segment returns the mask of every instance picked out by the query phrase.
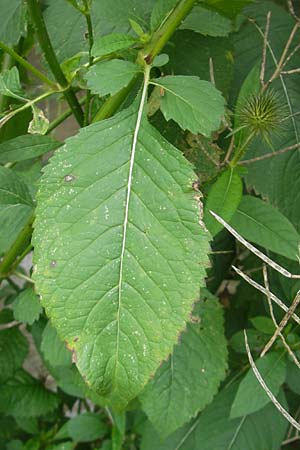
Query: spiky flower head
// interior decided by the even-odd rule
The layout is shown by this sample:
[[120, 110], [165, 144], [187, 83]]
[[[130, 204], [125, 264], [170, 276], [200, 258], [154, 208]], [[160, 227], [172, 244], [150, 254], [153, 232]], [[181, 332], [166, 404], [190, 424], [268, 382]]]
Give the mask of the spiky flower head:
[[240, 123], [242, 128], [247, 128], [251, 134], [260, 135], [264, 138], [268, 139], [273, 132], [278, 133], [282, 126], [282, 121], [284, 117], [284, 113], [285, 107], [282, 106], [282, 100], [279, 94], [273, 90], [270, 89], [263, 92], [252, 94], [246, 100], [240, 111]]

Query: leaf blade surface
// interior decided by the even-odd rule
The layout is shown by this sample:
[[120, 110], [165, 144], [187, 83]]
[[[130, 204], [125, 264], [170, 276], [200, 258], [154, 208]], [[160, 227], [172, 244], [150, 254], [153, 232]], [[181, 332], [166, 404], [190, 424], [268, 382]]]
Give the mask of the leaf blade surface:
[[[83, 129], [77, 136], [68, 140], [66, 146], [58, 150], [46, 170], [38, 197], [37, 217], [34, 234], [36, 271], [34, 277], [45, 308], [60, 336], [74, 352], [79, 370], [92, 388], [121, 408], [139, 392], [162, 360], [170, 353], [179, 333], [184, 327], [193, 303], [199, 297], [199, 285], [207, 267], [208, 234], [199, 224], [199, 203], [191, 186], [195, 176], [190, 165], [177, 150], [168, 143], [143, 118], [139, 133], [135, 133], [137, 117], [136, 107], [132, 107], [107, 120]], [[133, 140], [136, 135], [136, 155], [132, 165], [131, 196], [127, 198], [129, 182]], [[126, 230], [124, 224], [127, 202], [129, 205]], [[123, 254], [122, 280], [120, 285], [120, 267]], [[124, 248], [123, 233], [125, 229], [127, 234]]]

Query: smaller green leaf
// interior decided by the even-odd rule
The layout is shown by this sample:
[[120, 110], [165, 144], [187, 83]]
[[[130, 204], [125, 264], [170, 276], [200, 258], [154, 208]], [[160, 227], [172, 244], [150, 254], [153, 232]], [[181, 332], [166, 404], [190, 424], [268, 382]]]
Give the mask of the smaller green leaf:
[[165, 65], [169, 62], [169, 56], [167, 54], [163, 53], [161, 54], [156, 56], [153, 61], [153, 67], [161, 67]]
[[0, 254], [4, 254], [10, 247], [22, 229], [31, 217], [33, 210], [33, 202], [28, 185], [24, 181], [22, 177], [17, 174], [14, 170], [0, 166], [0, 231]]
[[237, 208], [241, 200], [243, 187], [241, 178], [237, 172], [234, 169], [230, 168], [221, 174], [221, 175], [212, 186], [208, 194], [208, 195], [204, 210], [204, 221], [206, 226], [212, 235], [213, 237], [222, 229], [222, 225], [213, 217], [210, 211], [214, 212], [220, 216], [226, 221], [230, 220]]
[[101, 96], [116, 94], [121, 89], [129, 84], [132, 79], [141, 69], [134, 63], [129, 61], [115, 59], [108, 61], [104, 61], [91, 66], [85, 77], [87, 81], [87, 86], [92, 92]]
[[32, 325], [39, 317], [42, 311], [42, 308], [40, 304], [39, 298], [34, 292], [32, 288], [28, 288], [20, 293], [17, 297], [14, 303], [13, 308], [14, 316], [16, 320]]
[[39, 428], [38, 419], [36, 418], [16, 417], [15, 419], [19, 427], [27, 433], [32, 434], [38, 434], [39, 432]]
[[36, 136], [28, 134], [29, 135], [22, 135], [4, 142], [0, 144], [0, 163], [5, 164], [9, 162], [14, 162], [26, 160], [35, 158], [48, 152], [54, 150], [62, 144], [49, 136]]
[[189, 29], [206, 36], [206, 35], [214, 37], [217, 36], [228, 36], [232, 29], [232, 24], [231, 20], [214, 11], [205, 8], [201, 6], [196, 5], [180, 26], [180, 29]]
[[72, 362], [72, 356], [71, 352], [67, 349], [65, 345], [60, 339], [55, 328], [48, 322], [43, 332], [41, 346], [41, 350], [43, 354], [45, 359], [54, 367], [61, 366], [71, 366]]
[[23, 370], [19, 370], [15, 374], [13, 378], [11, 378], [4, 384], [0, 384], [0, 411], [8, 415], [31, 417], [36, 417], [41, 415], [45, 415], [57, 407], [58, 403], [58, 398], [54, 393], [49, 391], [38, 381]]
[[0, 330], [0, 383], [4, 382], [13, 376], [17, 369], [21, 367], [27, 355], [28, 351], [28, 344], [27, 340], [17, 327], [13, 327]]
[[127, 34], [121, 33], [112, 33], [107, 35], [98, 37], [95, 41], [92, 48], [92, 56], [97, 57], [101, 57], [117, 51], [123, 50], [128, 48], [135, 44], [137, 40], [131, 36]]
[[[196, 305], [192, 318], [195, 323], [188, 323], [186, 332], [181, 335], [181, 344], [174, 346], [174, 351], [167, 362], [163, 363], [156, 373], [154, 377], [147, 385], [140, 397], [143, 409], [160, 435], [164, 437], [173, 432], [194, 416], [208, 404], [216, 393], [220, 383], [224, 377], [227, 366], [227, 354], [226, 341], [224, 336], [223, 313], [219, 303], [216, 298], [208, 292], [202, 295], [202, 301]], [[181, 405], [179, 411], [177, 405]]]
[[145, 33], [143, 29], [139, 23], [132, 19], [129, 19], [130, 24], [132, 29], [139, 37], [143, 37]]
[[8, 70], [4, 70], [0, 75], [0, 94], [3, 95], [14, 98], [24, 100], [23, 93], [21, 86], [19, 77], [19, 73], [16, 67], [15, 66]]
[[275, 327], [273, 322], [271, 318], [264, 316], [258, 316], [250, 319], [251, 322], [256, 329], [261, 332], [267, 334], [273, 334], [275, 331]]
[[49, 121], [47, 117], [45, 117], [44, 112], [40, 109], [33, 105], [32, 110], [33, 114], [33, 118], [29, 124], [28, 131], [28, 133], [35, 135], [42, 135], [46, 134], [47, 131], [49, 126]]
[[[256, 351], [263, 348], [265, 344], [265, 337], [256, 329], [251, 328], [247, 329], [247, 333], [249, 346], [252, 351]], [[238, 353], [242, 353], [246, 354], [247, 352], [245, 346], [244, 330], [240, 330], [234, 334], [230, 339], [229, 344], [234, 351]]]
[[[250, 368], [240, 384], [231, 408], [230, 418], [234, 418], [244, 416], [259, 410], [270, 402], [269, 398], [262, 388], [255, 376], [252, 369]], [[283, 355], [273, 352], [256, 361], [256, 365], [260, 373], [266, 384], [273, 394], [276, 396], [285, 380], [286, 376], [286, 363]]]
[[162, 112], [167, 120], [173, 119], [179, 124], [182, 129], [187, 129], [195, 134], [200, 133], [208, 137], [220, 126], [221, 119], [224, 114], [224, 100], [221, 94], [210, 82], [203, 80], [195, 76], [168, 76], [155, 79], [151, 83], [155, 85], [160, 86], [163, 90], [160, 107]]
[[244, 196], [235, 213], [230, 220], [231, 226], [242, 236], [246, 239], [267, 249], [284, 256], [293, 260], [298, 261], [299, 251], [300, 236], [290, 221], [279, 211], [274, 207], [258, 198], [250, 196]]
[[71, 438], [76, 442], [90, 442], [104, 437], [108, 430], [102, 419], [99, 415], [94, 413], [85, 413], [74, 417], [70, 419], [67, 423], [67, 428], [70, 439]]
[[21, 177], [12, 170], [4, 167], [0, 167], [0, 205], [13, 205], [22, 204], [30, 206], [33, 206], [33, 202], [28, 187]]

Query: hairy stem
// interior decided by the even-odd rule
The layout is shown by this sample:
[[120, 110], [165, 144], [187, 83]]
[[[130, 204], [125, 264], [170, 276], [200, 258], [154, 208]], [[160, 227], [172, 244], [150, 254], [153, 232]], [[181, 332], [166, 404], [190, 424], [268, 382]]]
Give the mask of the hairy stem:
[[7, 46], [7, 45], [0, 41], [0, 47], [3, 51], [9, 55], [27, 70], [31, 72], [33, 74], [43, 82], [48, 85], [53, 89], [57, 89], [57, 85], [31, 64], [11, 48]]
[[38, 0], [27, 0], [28, 8], [30, 13], [36, 30], [39, 43], [43, 51], [44, 55], [55, 78], [59, 85], [64, 89], [63, 93], [76, 119], [80, 126], [83, 126], [83, 111], [72, 88], [69, 84], [62, 70], [58, 61], [51, 42], [49, 36], [39, 4], [38, 5]]

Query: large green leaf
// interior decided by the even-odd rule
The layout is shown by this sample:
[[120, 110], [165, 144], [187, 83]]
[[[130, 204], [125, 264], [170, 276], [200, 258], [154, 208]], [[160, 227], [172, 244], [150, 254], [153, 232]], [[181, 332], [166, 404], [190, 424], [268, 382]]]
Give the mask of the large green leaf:
[[[262, 388], [254, 374], [252, 369], [250, 368], [240, 384], [236, 396], [232, 405], [230, 416], [233, 418], [237, 417], [241, 417], [259, 410], [271, 401]], [[286, 365], [284, 357], [276, 353], [270, 353], [257, 361], [257, 367], [268, 387], [275, 396], [278, 394], [281, 386], [284, 382], [286, 377]]]
[[230, 221], [232, 227], [246, 239], [293, 260], [298, 260], [299, 252], [300, 236], [294, 227], [287, 218], [271, 205], [257, 198], [250, 196], [244, 196], [235, 213]]
[[210, 212], [211, 211], [221, 216], [224, 220], [229, 221], [235, 212], [241, 200], [243, 188], [241, 178], [235, 169], [230, 168], [223, 172], [222, 174], [213, 185], [209, 191], [204, 211], [204, 217], [205, 223], [208, 229], [213, 236], [219, 232], [222, 228], [222, 225], [214, 218]]
[[220, 93], [211, 83], [194, 76], [181, 76], [168, 76], [159, 78], [152, 81], [152, 83], [163, 88], [163, 93], [160, 106], [166, 120], [172, 119], [176, 121], [182, 129], [187, 129], [194, 133], [201, 133], [208, 137], [220, 126], [221, 119], [224, 114], [224, 99]]
[[32, 135], [28, 134], [28, 135], [19, 136], [13, 139], [6, 141], [0, 145], [0, 163], [4, 164], [10, 162], [21, 161], [31, 159], [37, 157], [50, 151], [54, 150], [62, 144], [49, 136], [42, 136]]
[[14, 377], [10, 379], [4, 384], [0, 384], [0, 411], [8, 415], [31, 417], [35, 417], [47, 414], [58, 406], [58, 397], [52, 392], [48, 390], [39, 382], [23, 370], [19, 370]]
[[231, 20], [221, 15], [214, 11], [207, 9], [200, 5], [196, 5], [180, 26], [181, 29], [189, 29], [204, 35], [215, 36], [228, 36], [232, 29], [232, 25]]
[[26, 357], [28, 350], [28, 343], [26, 339], [17, 327], [12, 327], [0, 331], [0, 382], [2, 383], [14, 375], [15, 371], [21, 367]]
[[199, 223], [199, 197], [192, 187], [195, 174], [180, 152], [163, 139], [143, 118], [139, 127], [135, 105], [110, 119], [85, 128], [75, 137], [68, 140], [64, 148], [58, 149], [45, 171], [40, 188], [33, 241], [35, 246], [35, 269], [34, 278], [44, 306], [60, 336], [73, 351], [79, 370], [92, 388], [121, 408], [139, 393], [161, 361], [168, 356], [191, 311], [193, 302], [199, 298], [199, 287], [203, 279], [208, 261], [208, 234]]
[[[236, 390], [236, 384], [226, 388], [217, 395], [214, 400], [197, 419], [192, 420], [189, 424], [174, 433], [168, 438], [162, 442], [156, 434], [152, 426], [147, 427], [142, 440], [141, 450], [186, 450], [278, 450], [285, 435], [288, 425], [287, 421], [271, 403], [261, 410], [253, 414], [236, 419], [230, 419], [229, 415], [231, 406]], [[286, 403], [284, 395], [281, 391], [279, 398], [282, 404]]]
[[139, 66], [132, 62], [118, 59], [113, 59], [115, 60], [104, 61], [91, 66], [85, 77], [87, 81], [88, 88], [94, 93], [104, 96], [109, 94], [113, 95], [121, 89], [129, 84], [132, 79], [140, 70]]
[[186, 332], [182, 335], [180, 344], [175, 347], [172, 356], [157, 371], [154, 378], [148, 384], [140, 397], [143, 409], [161, 436], [166, 436], [180, 427], [210, 402], [217, 391], [220, 381], [224, 378], [227, 365], [227, 356], [226, 341], [224, 335], [222, 310], [216, 298], [210, 295], [207, 300], [196, 305], [193, 316], [197, 323], [188, 324]]

